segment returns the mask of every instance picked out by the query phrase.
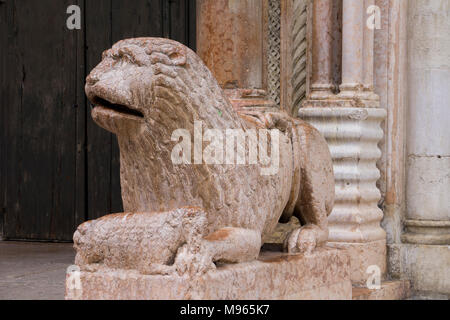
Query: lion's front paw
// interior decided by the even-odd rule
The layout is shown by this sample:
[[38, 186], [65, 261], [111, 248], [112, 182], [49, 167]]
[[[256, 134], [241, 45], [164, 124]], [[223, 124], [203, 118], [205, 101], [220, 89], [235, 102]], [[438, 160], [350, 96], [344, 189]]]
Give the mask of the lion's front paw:
[[180, 275], [187, 275], [191, 276], [200, 275], [205, 273], [216, 268], [214, 263], [212, 257], [207, 250], [193, 250], [186, 245], [185, 245], [179, 249], [176, 257], [174, 265], [176, 272]]
[[307, 225], [293, 231], [289, 234], [284, 243], [284, 250], [290, 253], [305, 253], [309, 254], [319, 245], [321, 241], [319, 239], [323, 236], [321, 235], [322, 231], [318, 227]]

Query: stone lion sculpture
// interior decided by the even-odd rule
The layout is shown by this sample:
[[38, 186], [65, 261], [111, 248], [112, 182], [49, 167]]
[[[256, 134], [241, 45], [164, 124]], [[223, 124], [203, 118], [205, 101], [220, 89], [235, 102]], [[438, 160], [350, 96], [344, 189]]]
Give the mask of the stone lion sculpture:
[[[290, 233], [285, 242], [285, 250], [291, 253], [308, 253], [326, 242], [328, 235], [327, 217], [332, 209], [334, 198], [334, 179], [330, 154], [324, 138], [311, 125], [280, 112], [234, 110], [228, 98], [202, 60], [190, 49], [175, 41], [158, 38], [139, 38], [119, 41], [111, 49], [104, 52], [102, 62], [87, 76], [85, 92], [93, 105], [92, 117], [98, 125], [117, 135], [120, 149], [120, 170], [123, 205], [126, 213], [108, 215], [99, 219], [82, 223], [74, 234], [74, 246], [77, 250], [76, 263], [84, 269], [105, 267], [123, 269], [135, 269], [145, 274], [200, 274], [215, 268], [215, 263], [238, 263], [257, 259], [261, 246], [280, 220], [287, 220], [295, 214], [302, 223], [302, 227]], [[276, 174], [261, 174], [261, 163], [242, 164], [173, 163], [173, 148], [179, 141], [172, 140], [173, 132], [180, 128], [195, 132], [195, 121], [202, 124], [201, 130], [211, 129], [220, 130], [236, 129], [245, 134], [255, 129], [279, 130], [279, 158]]]

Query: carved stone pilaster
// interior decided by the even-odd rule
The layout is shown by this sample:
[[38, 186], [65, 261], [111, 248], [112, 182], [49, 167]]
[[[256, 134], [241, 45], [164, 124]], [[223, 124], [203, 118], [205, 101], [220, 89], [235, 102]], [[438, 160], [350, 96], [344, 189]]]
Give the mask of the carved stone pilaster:
[[280, 86], [281, 64], [281, 38], [280, 34], [281, 28], [281, 0], [268, 0], [268, 45], [267, 60], [268, 76], [268, 97], [278, 105], [280, 104]]
[[[384, 214], [378, 206], [381, 194], [375, 183], [380, 177], [380, 172], [376, 165], [381, 156], [381, 151], [378, 147], [378, 143], [383, 137], [382, 122], [386, 117], [386, 110], [381, 108], [378, 96], [373, 93], [373, 31], [366, 31], [364, 23], [365, 1], [343, 0], [342, 67], [342, 81], [340, 94], [330, 94], [323, 96], [314, 93], [314, 80], [311, 86], [311, 93], [298, 112], [299, 117], [315, 126], [326, 138], [332, 155], [336, 186], [335, 206], [329, 218], [329, 245], [348, 249], [350, 253], [352, 281], [363, 284], [367, 279], [366, 268], [372, 265], [378, 266], [383, 276], [386, 271], [386, 232], [379, 226]], [[324, 28], [318, 28], [322, 25], [330, 29], [332, 15], [326, 11], [318, 9], [324, 7], [331, 11], [332, 5], [326, 1], [316, 2], [313, 18], [316, 31], [312, 38], [312, 48], [321, 53], [322, 59], [312, 59], [312, 79], [318, 79], [317, 83], [327, 83], [331, 77], [329, 64], [320, 62], [332, 60], [332, 48], [330, 36], [322, 33]], [[367, 0], [367, 4], [372, 2]]]

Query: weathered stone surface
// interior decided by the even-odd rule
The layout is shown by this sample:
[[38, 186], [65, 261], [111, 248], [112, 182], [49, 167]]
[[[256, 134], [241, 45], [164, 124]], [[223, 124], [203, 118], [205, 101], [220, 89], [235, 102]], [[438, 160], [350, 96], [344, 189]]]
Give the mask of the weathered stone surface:
[[81, 272], [81, 290], [66, 290], [66, 299], [218, 299], [352, 299], [352, 293], [348, 256], [342, 250], [327, 248], [320, 248], [310, 255], [301, 254], [291, 255], [263, 251], [258, 261], [249, 262], [231, 265], [221, 265], [214, 271], [195, 277], [190, 277], [175, 275], [143, 275], [136, 271], [113, 269], [106, 269], [95, 272]]
[[352, 299], [355, 300], [402, 300], [407, 299], [411, 296], [411, 291], [410, 282], [406, 280], [399, 280], [395, 281], [388, 281], [381, 283], [381, 288], [372, 290], [364, 287], [353, 287], [353, 294]]
[[265, 36], [263, 31], [267, 28], [267, 19], [264, 14], [264, 2], [257, 0], [233, 1], [220, 1], [197, 0], [197, 36], [196, 40], [198, 54], [213, 73], [218, 82], [222, 87], [231, 88], [248, 88], [267, 89], [267, 62], [265, 48]]
[[396, 278], [409, 279], [411, 283], [415, 295], [422, 295], [426, 296], [430, 293], [443, 294], [450, 297], [450, 246], [444, 245], [403, 244], [392, 244], [388, 245], [389, 273]]
[[[98, 270], [104, 267], [139, 270], [143, 274], [200, 274], [215, 268], [214, 262], [241, 262], [255, 260], [262, 244], [273, 231], [280, 218], [287, 220], [294, 215], [306, 224], [289, 234], [284, 244], [287, 251], [311, 253], [315, 247], [323, 245], [328, 238], [327, 217], [332, 208], [334, 197], [334, 180], [330, 154], [325, 140], [313, 127], [282, 112], [249, 111], [245, 109], [235, 110], [226, 95], [208, 69], [194, 52], [178, 42], [159, 38], [140, 38], [120, 41], [104, 53], [102, 62], [91, 72], [86, 81], [86, 94], [94, 106], [92, 117], [97, 124], [117, 135], [121, 154], [121, 180], [123, 204], [127, 213], [87, 222], [80, 226], [74, 237], [77, 254], [76, 263], [84, 270]], [[268, 141], [275, 142], [268, 129], [277, 129], [280, 143], [271, 145], [271, 169], [259, 163], [218, 162], [213, 164], [200, 160], [207, 148], [193, 144], [193, 154], [183, 155], [181, 164], [174, 161], [173, 150], [180, 142], [172, 137], [175, 130], [184, 130], [191, 134], [184, 143], [204, 132], [211, 132], [210, 143], [218, 132], [224, 136], [228, 129], [238, 130], [243, 137], [253, 131], [263, 129]], [[249, 156], [233, 142], [232, 152]], [[266, 148], [263, 138], [259, 139], [258, 150]], [[266, 174], [265, 169], [273, 170]]]
[[365, 285], [370, 275], [366, 272], [370, 266], [377, 266], [380, 271], [381, 279], [385, 278], [387, 272], [386, 259], [386, 240], [382, 239], [382, 240], [358, 243], [358, 242], [351, 243], [339, 242], [327, 242], [328, 246], [342, 249], [346, 249], [350, 257], [351, 279], [354, 284]]

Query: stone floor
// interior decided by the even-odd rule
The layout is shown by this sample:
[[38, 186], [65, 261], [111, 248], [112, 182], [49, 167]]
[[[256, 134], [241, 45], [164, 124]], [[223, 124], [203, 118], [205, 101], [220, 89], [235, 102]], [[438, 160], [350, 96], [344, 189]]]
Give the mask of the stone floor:
[[45, 300], [64, 299], [65, 285], [65, 276], [66, 268], [73, 263], [75, 254], [71, 244], [24, 242], [20, 242], [0, 241], [0, 299], [34, 299]]
[[[71, 243], [63, 244], [57, 243], [20, 242], [6, 241], [0, 241], [0, 300], [22, 299], [51, 300], [64, 299], [65, 287], [65, 275], [67, 267], [73, 264], [75, 253]], [[353, 289], [353, 299], [403, 299], [409, 296], [408, 290], [410, 285], [403, 281], [396, 281], [383, 283], [383, 289], [375, 295], [372, 293], [368, 294], [366, 289], [356, 288]], [[414, 296], [409, 299], [424, 299], [424, 297]]]

